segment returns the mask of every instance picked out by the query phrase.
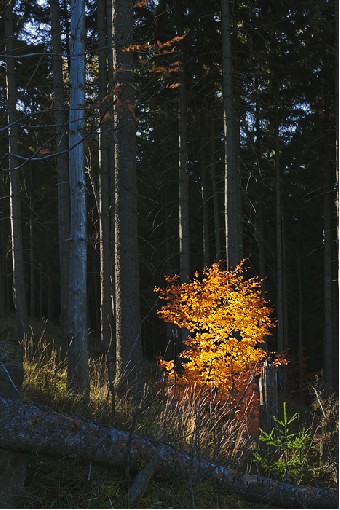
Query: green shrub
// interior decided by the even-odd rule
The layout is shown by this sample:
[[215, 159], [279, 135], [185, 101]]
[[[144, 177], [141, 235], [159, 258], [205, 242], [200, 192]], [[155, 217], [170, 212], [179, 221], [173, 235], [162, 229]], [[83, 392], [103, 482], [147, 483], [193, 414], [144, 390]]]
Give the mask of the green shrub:
[[312, 448], [312, 439], [310, 434], [303, 428], [294, 433], [291, 429], [292, 424], [298, 420], [299, 415], [296, 413], [290, 417], [287, 416], [286, 402], [283, 402], [283, 417], [281, 421], [275, 416], [276, 426], [269, 434], [261, 429], [259, 440], [265, 447], [254, 453], [254, 458], [259, 468], [267, 475], [273, 476], [281, 480], [289, 481], [295, 483], [308, 483], [310, 478], [309, 467], [310, 455]]

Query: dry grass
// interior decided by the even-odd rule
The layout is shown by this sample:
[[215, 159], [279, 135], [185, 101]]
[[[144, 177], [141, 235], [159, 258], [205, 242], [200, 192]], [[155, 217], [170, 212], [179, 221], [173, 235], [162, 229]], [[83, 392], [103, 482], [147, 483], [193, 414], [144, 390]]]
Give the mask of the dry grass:
[[[144, 365], [144, 386], [137, 391], [131, 387], [117, 398], [113, 409], [105, 359], [101, 356], [90, 360], [91, 389], [89, 403], [78, 400], [66, 388], [66, 363], [58, 361], [58, 349], [54, 340], [55, 331], [47, 324], [38, 330], [38, 334], [32, 329], [23, 343], [25, 378], [22, 394], [26, 400], [47, 405], [67, 413], [82, 415], [103, 424], [114, 424], [117, 428], [169, 443], [180, 450], [184, 450], [197, 458], [205, 458], [217, 464], [222, 464], [244, 472], [254, 469], [253, 456], [256, 441], [247, 433], [247, 418], [235, 414], [232, 401], [213, 403], [194, 386], [185, 390], [178, 399], [174, 387], [167, 387], [166, 392], [156, 365], [149, 363]], [[31, 465], [25, 507], [32, 507], [28, 498], [32, 498], [33, 507], [84, 508], [126, 508], [127, 481], [122, 474], [109, 471], [100, 479], [95, 477], [88, 480], [88, 465], [75, 470], [69, 461], [50, 461], [36, 458]], [[338, 403], [334, 396], [328, 396], [321, 384], [314, 386], [313, 418], [309, 424], [315, 448], [311, 461], [315, 467], [314, 480], [320, 480], [320, 485], [335, 485], [337, 478], [336, 454], [338, 431]], [[205, 484], [196, 485], [191, 481], [185, 481], [180, 488], [178, 484], [164, 483], [152, 480], [139, 504], [139, 508], [209, 508], [255, 508], [237, 497], [219, 493], [219, 489]], [[139, 396], [136, 402], [136, 392]]]

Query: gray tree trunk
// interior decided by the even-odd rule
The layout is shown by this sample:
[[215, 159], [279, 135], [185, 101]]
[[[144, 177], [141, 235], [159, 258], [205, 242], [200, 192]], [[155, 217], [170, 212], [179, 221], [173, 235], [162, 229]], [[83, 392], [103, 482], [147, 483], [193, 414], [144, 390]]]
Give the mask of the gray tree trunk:
[[116, 342], [116, 379], [117, 383], [127, 382], [130, 386], [135, 377], [140, 374], [142, 355], [140, 326], [139, 293], [139, 272], [137, 222], [136, 144], [136, 124], [134, 107], [133, 68], [133, 57], [131, 52], [124, 51], [133, 41], [132, 0], [112, 0], [113, 55], [113, 66], [116, 82], [115, 133], [115, 298]]
[[222, 60], [223, 74], [222, 86], [223, 94], [224, 120], [224, 140], [225, 162], [225, 211], [226, 251], [226, 260], [228, 268], [232, 268], [239, 263], [241, 258], [240, 245], [239, 219], [240, 217], [240, 185], [235, 156], [235, 148], [233, 104], [232, 61], [231, 36], [230, 0], [222, 0], [222, 48], [223, 62]]
[[69, 289], [69, 339], [68, 362], [68, 386], [86, 399], [89, 395], [88, 343], [87, 320], [87, 262], [86, 229], [87, 220], [86, 207], [85, 160], [84, 147], [85, 111], [85, 0], [71, 0], [70, 55], [71, 60], [70, 77], [69, 154], [70, 206], [70, 216]]
[[60, 275], [60, 316], [59, 320], [61, 327], [60, 347], [61, 351], [61, 358], [65, 357], [67, 350], [68, 320], [69, 278], [69, 251], [68, 240], [70, 228], [70, 208], [68, 164], [68, 143], [66, 129], [65, 103], [62, 64], [61, 29], [59, 4], [59, 0], [50, 0], [51, 32], [52, 57], [53, 73], [54, 107], [55, 137], [57, 157], [56, 159], [58, 182], [58, 225], [59, 247]]
[[226, 467], [213, 464], [201, 458], [193, 457], [166, 444], [151, 441], [142, 437], [123, 432], [111, 427], [101, 426], [79, 417], [65, 415], [55, 411], [19, 401], [0, 398], [0, 447], [19, 452], [48, 455], [56, 457], [75, 456], [82, 460], [99, 463], [125, 470], [128, 459], [130, 472], [135, 472], [148, 463], [158, 454], [157, 475], [168, 480], [170, 476], [178, 480], [196, 478], [219, 483], [221, 489], [248, 499], [280, 507], [307, 508], [337, 508], [337, 490], [312, 487], [298, 486], [250, 474], [243, 475]]
[[20, 186], [19, 169], [15, 169], [18, 163], [16, 156], [18, 153], [18, 130], [16, 104], [16, 99], [17, 92], [15, 70], [15, 59], [10, 56], [15, 47], [14, 42], [13, 19], [12, 15], [13, 3], [11, 0], [6, 0], [4, 9], [5, 41], [6, 63], [6, 88], [7, 94], [8, 130], [10, 192], [10, 215], [12, 246], [13, 276], [13, 298], [16, 314], [16, 319], [19, 337], [22, 339], [27, 329], [27, 310], [25, 286], [24, 265], [22, 240]]
[[[181, 282], [187, 281], [190, 276], [190, 243], [189, 220], [189, 203], [188, 184], [187, 161], [188, 157], [187, 152], [187, 93], [185, 62], [186, 57], [185, 46], [185, 39], [180, 44], [181, 69], [178, 80], [180, 84], [179, 91], [178, 121], [179, 133], [179, 230], [180, 273]], [[177, 36], [184, 36], [184, 11], [183, 0], [176, 0]]]

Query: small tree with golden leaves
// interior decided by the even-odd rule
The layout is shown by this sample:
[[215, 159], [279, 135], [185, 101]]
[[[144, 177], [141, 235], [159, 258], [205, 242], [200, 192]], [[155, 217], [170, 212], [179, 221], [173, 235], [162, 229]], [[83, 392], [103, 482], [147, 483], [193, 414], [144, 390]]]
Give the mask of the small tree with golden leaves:
[[[184, 370], [183, 375], [177, 379], [177, 384], [183, 388], [194, 382], [199, 388], [214, 388], [220, 394], [219, 401], [233, 390], [239, 393], [244, 390], [251, 375], [259, 372], [262, 361], [266, 358], [268, 353], [260, 348], [265, 336], [270, 335], [274, 324], [271, 314], [271, 309], [262, 295], [261, 281], [258, 277], [246, 278], [244, 274], [244, 260], [233, 270], [223, 270], [220, 264], [215, 263], [203, 272], [202, 279], [197, 272], [190, 282], [179, 283], [178, 276], [166, 277], [168, 287], [154, 289], [165, 303], [157, 313], [163, 320], [174, 324], [181, 328], [186, 328], [190, 334], [184, 343], [186, 348], [179, 354]], [[167, 361], [161, 359], [160, 364], [166, 371], [169, 381], [175, 381], [175, 360]]]

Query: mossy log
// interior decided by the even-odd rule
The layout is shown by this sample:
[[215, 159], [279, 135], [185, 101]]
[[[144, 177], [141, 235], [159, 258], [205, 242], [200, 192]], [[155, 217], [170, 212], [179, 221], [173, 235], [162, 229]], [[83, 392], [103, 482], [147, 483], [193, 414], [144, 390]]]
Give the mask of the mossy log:
[[129, 434], [108, 426], [98, 425], [86, 419], [57, 412], [47, 407], [41, 407], [18, 400], [0, 398], [0, 447], [17, 452], [38, 453], [55, 457], [68, 456], [125, 470], [128, 458], [130, 472], [136, 471], [150, 462], [157, 452], [157, 465], [155, 476], [168, 479], [172, 477], [200, 477], [220, 483], [225, 491], [242, 496], [242, 498], [280, 507], [307, 508], [337, 508], [337, 490], [294, 485], [254, 475], [243, 475], [225, 467], [212, 464], [202, 459], [198, 459], [177, 450], [166, 444], [161, 444], [136, 435], [129, 439]]

